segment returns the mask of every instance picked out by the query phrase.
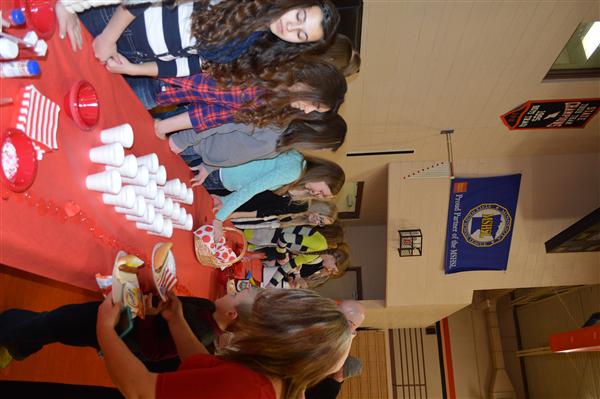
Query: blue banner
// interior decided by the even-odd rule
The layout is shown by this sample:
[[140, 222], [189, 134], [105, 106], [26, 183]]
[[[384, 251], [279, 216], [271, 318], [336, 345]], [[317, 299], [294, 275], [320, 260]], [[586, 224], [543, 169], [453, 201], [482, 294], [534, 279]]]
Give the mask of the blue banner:
[[480, 270], [506, 270], [515, 218], [521, 175], [517, 174], [507, 176], [476, 178], [456, 178], [451, 183], [451, 192], [449, 206], [445, 256], [445, 272], [449, 274], [463, 271]]

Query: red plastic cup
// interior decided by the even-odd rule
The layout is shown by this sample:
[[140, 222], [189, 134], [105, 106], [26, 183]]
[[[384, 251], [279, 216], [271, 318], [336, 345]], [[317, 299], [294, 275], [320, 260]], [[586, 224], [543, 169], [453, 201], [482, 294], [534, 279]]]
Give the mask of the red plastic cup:
[[[8, 128], [5, 133], [0, 144], [0, 180], [11, 190], [17, 192], [22, 192], [29, 188], [35, 179], [37, 171], [37, 161], [36, 152], [33, 146], [31, 139], [20, 130], [13, 128]], [[16, 155], [18, 159], [16, 172], [10, 176], [6, 176], [4, 165], [8, 158], [11, 157], [12, 148], [14, 148]], [[5, 145], [7, 147], [5, 152]]]
[[76, 124], [83, 130], [91, 130], [97, 123], [99, 119], [99, 112], [100, 110], [97, 93], [93, 86], [89, 82], [82, 80], [74, 84], [65, 97], [64, 102], [64, 109], [68, 116], [73, 119]]
[[27, 26], [33, 28], [41, 39], [47, 39], [51, 37], [55, 30], [56, 24], [56, 17], [54, 8], [55, 2], [54, 0], [13, 0], [13, 7], [22, 9], [25, 13]]

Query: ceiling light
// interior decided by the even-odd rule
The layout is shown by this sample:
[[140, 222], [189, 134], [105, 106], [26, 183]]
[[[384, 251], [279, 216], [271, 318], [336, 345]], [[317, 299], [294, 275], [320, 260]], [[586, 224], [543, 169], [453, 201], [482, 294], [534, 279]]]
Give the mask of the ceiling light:
[[585, 52], [586, 58], [589, 59], [593, 54], [600, 44], [600, 21], [597, 21], [592, 24], [590, 28], [584, 36], [582, 40], [582, 44]]

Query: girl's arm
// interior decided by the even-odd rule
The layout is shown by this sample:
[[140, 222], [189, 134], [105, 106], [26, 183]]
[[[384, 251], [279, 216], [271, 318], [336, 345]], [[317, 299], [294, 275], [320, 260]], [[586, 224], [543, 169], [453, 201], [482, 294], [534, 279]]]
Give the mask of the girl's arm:
[[234, 212], [230, 214], [229, 219], [248, 218], [256, 218], [257, 216], [257, 211], [245, 212], [241, 211], [239, 212]]
[[120, 314], [120, 305], [113, 304], [110, 294], [99, 307], [98, 312], [96, 330], [98, 342], [103, 353], [107, 370], [112, 380], [125, 397], [146, 398], [152, 399], [155, 398], [155, 388], [157, 380], [157, 374], [149, 372], [139, 359], [138, 360], [118, 336], [114, 329]]
[[185, 112], [175, 116], [162, 120], [155, 121], [155, 133], [160, 139], [165, 140], [167, 134], [173, 132], [192, 128], [192, 124], [189, 113]]
[[184, 317], [180, 300], [172, 291], [167, 294], [169, 298], [167, 303], [161, 312], [162, 317], [168, 322], [169, 329], [177, 350], [179, 356], [182, 361], [193, 355], [200, 354], [209, 354], [204, 345], [197, 339]]
[[106, 26], [102, 33], [95, 38], [93, 44], [95, 55], [103, 64], [110, 58], [116, 58], [118, 53], [116, 47], [116, 43], [124, 31], [135, 18], [123, 5], [117, 7], [115, 12]]
[[115, 73], [133, 76], [143, 76], [156, 77], [158, 74], [158, 67], [156, 62], [148, 62], [137, 64], [132, 63], [122, 55], [117, 53], [117, 54], [106, 61], [106, 67], [110, 72]]

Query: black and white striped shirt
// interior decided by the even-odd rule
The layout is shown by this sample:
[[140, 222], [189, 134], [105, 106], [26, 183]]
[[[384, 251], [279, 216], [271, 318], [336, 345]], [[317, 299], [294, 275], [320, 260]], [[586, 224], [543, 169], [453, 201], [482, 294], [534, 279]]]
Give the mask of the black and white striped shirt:
[[193, 1], [179, 3], [175, 6], [160, 4], [146, 4], [126, 7], [136, 18], [130, 25], [135, 46], [144, 58], [156, 61], [158, 65], [158, 77], [177, 77], [193, 75], [200, 72], [202, 62], [194, 47], [197, 41], [191, 34], [192, 15], [195, 5]]

